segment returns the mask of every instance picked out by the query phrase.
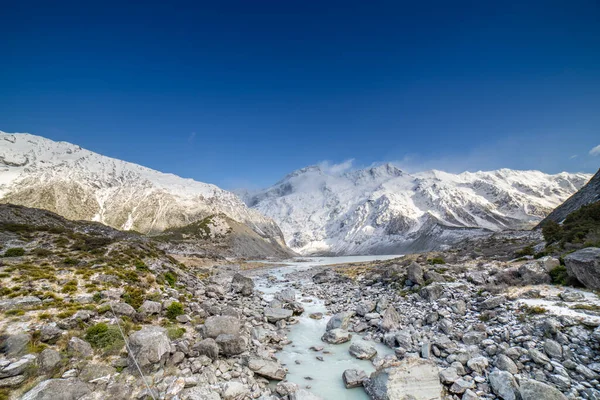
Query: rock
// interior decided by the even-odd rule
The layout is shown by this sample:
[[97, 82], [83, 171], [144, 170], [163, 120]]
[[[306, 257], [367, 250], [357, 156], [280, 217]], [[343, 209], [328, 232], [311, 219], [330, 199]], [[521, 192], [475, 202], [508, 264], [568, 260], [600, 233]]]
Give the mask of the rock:
[[487, 338], [487, 336], [486, 332], [475, 331], [471, 331], [466, 333], [465, 333], [462, 338], [463, 343], [467, 344], [468, 345], [477, 345]]
[[356, 314], [360, 316], [364, 316], [369, 313], [375, 310], [375, 303], [371, 301], [363, 301], [357, 305], [356, 310], [355, 309]]
[[564, 259], [568, 275], [575, 278], [588, 288], [596, 290], [600, 288], [600, 248], [588, 247], [577, 251], [567, 255]]
[[26, 393], [20, 400], [77, 400], [91, 392], [87, 385], [83, 382], [77, 379], [51, 379], [42, 382]]
[[229, 381], [224, 385], [222, 394], [224, 400], [241, 400], [245, 398], [245, 396], [249, 395], [250, 391], [245, 385], [240, 382], [234, 381]]
[[264, 314], [268, 322], [275, 323], [281, 320], [289, 319], [293, 314], [291, 310], [280, 308], [276, 308], [266, 307], [264, 310]]
[[400, 316], [396, 310], [393, 306], [388, 306], [383, 315], [383, 319], [381, 323], [381, 329], [385, 332], [393, 331], [400, 328]]
[[5, 378], [16, 376], [22, 374], [28, 370], [35, 362], [36, 356], [29, 354], [9, 364], [0, 370], [0, 379]]
[[122, 302], [113, 302], [112, 304], [111, 302], [112, 308], [112, 309], [116, 315], [124, 315], [130, 317], [132, 317], [135, 313], [135, 309], [130, 305], [126, 303]]
[[359, 359], [372, 359], [378, 353], [374, 346], [364, 341], [358, 341], [351, 344], [349, 348], [349, 353], [353, 356]]
[[550, 359], [543, 353], [540, 351], [536, 349], [532, 348], [531, 350], [530, 348], [528, 353], [531, 358], [534, 362], [538, 364], [543, 365], [550, 363]]
[[28, 345], [31, 340], [31, 336], [26, 333], [18, 333], [20, 334], [9, 335], [2, 343], [1, 352], [6, 354], [9, 357], [15, 357], [21, 355], [25, 353]]
[[[151, 371], [156, 368], [164, 365], [170, 353], [170, 342], [165, 329], [157, 326], [145, 326], [140, 330], [129, 335], [129, 346], [132, 353], [128, 356], [134, 358], [143, 371]], [[130, 366], [135, 365], [131, 361]]]
[[244, 276], [236, 272], [233, 277], [232, 284], [232, 288], [234, 292], [242, 294], [244, 296], [248, 296], [252, 295], [254, 288], [254, 283], [252, 279]]
[[422, 286], [425, 282], [425, 280], [423, 274], [423, 269], [420, 265], [415, 262], [412, 262], [409, 266], [407, 272], [407, 278], [414, 284], [416, 284]]
[[567, 397], [562, 394], [559, 390], [553, 387], [543, 383], [534, 380], [528, 379], [520, 379], [519, 392], [522, 400], [538, 400], [542, 399], [547, 400], [567, 400]]
[[317, 312], [315, 313], [311, 313], [309, 316], [309, 318], [317, 320], [321, 320], [323, 317], [323, 313], [321, 312]]
[[322, 398], [305, 389], [300, 389], [295, 392], [289, 395], [289, 400], [322, 400]]
[[114, 375], [116, 373], [116, 369], [110, 366], [102, 364], [96, 363], [87, 363], [81, 371], [78, 377], [81, 381], [85, 382], [89, 382], [102, 377]]
[[251, 358], [248, 362], [248, 368], [257, 374], [265, 377], [272, 380], [281, 380], [285, 379], [286, 373], [285, 369], [277, 362], [275, 361], [258, 358]]
[[352, 335], [346, 331], [338, 328], [327, 331], [322, 337], [322, 340], [328, 343], [335, 344], [339, 344], [347, 342], [351, 340]]
[[242, 336], [238, 335], [225, 334], [221, 334], [216, 338], [216, 342], [219, 347], [220, 352], [226, 355], [235, 355], [243, 353], [247, 348], [248, 344], [246, 339]]
[[518, 268], [518, 272], [524, 284], [530, 284], [534, 285], [551, 283], [551, 278], [547, 270], [541, 265], [537, 262], [527, 263], [522, 265]]
[[90, 358], [93, 354], [93, 350], [90, 344], [83, 340], [76, 337], [72, 337], [68, 343], [67, 349], [69, 354], [81, 358]]
[[542, 266], [545, 270], [545, 271], [549, 272], [553, 269], [559, 266], [560, 266], [560, 260], [556, 258], [549, 256], [545, 256], [537, 260], [540, 266]]
[[513, 362], [511, 358], [503, 354], [500, 354], [497, 358], [496, 363], [496, 367], [502, 371], [506, 371], [512, 374], [516, 374], [518, 373], [518, 369], [517, 365]]
[[181, 400], [221, 400], [221, 396], [216, 392], [207, 387], [196, 386], [190, 388], [184, 389], [181, 393]]
[[346, 389], [360, 387], [368, 378], [366, 374], [363, 370], [352, 369], [348, 369], [343, 372], [342, 376]]
[[479, 271], [471, 271], [466, 274], [466, 278], [468, 282], [472, 283], [475, 285], [484, 285], [486, 282], [486, 276], [483, 272]]
[[566, 291], [561, 293], [560, 292], [559, 296], [563, 301], [568, 302], [573, 302], [584, 301], [585, 297], [582, 293], [569, 290]]
[[300, 388], [297, 384], [290, 382], [285, 381], [283, 382], [279, 382], [276, 386], [276, 391], [280, 396], [284, 397], [289, 395], [295, 392]]
[[33, 296], [26, 296], [24, 297], [20, 297], [8, 299], [0, 300], [0, 311], [15, 309], [20, 309], [25, 307], [38, 305], [41, 304], [41, 300], [37, 297]]
[[457, 314], [461, 316], [465, 315], [466, 313], [466, 305], [465, 301], [461, 300], [458, 300], [452, 304], [451, 307], [452, 311]]
[[446, 384], [451, 384], [458, 380], [460, 377], [457, 372], [456, 368], [452, 367], [447, 368], [443, 369], [439, 372], [441, 382], [445, 383]]
[[212, 338], [216, 338], [222, 334], [237, 335], [240, 331], [240, 321], [238, 318], [231, 316], [211, 316], [206, 319], [204, 325], [203, 332], [205, 337]]
[[342, 312], [334, 315], [330, 318], [327, 324], [326, 329], [327, 331], [338, 328], [340, 329], [347, 330], [350, 320], [353, 315], [353, 312]]
[[373, 400], [408, 399], [441, 399], [443, 389], [440, 383], [438, 370], [437, 366], [434, 362], [417, 358], [407, 358], [399, 362], [397, 366], [380, 369], [371, 374], [370, 379], [364, 382], [365, 390]]
[[26, 379], [25, 375], [17, 375], [8, 378], [0, 379], [0, 389], [5, 388], [10, 388], [20, 386], [25, 380]]
[[[499, 397], [504, 400], [515, 400], [519, 399], [518, 388], [516, 381], [512, 374], [508, 372], [504, 371], [495, 370], [488, 376], [493, 392]], [[542, 399], [541, 397], [536, 400]]]
[[487, 299], [483, 302], [480, 304], [481, 309], [486, 310], [490, 310], [498, 307], [502, 305], [506, 302], [506, 298], [503, 296], [496, 296]]
[[440, 283], [433, 283], [429, 285], [422, 288], [419, 293], [421, 297], [430, 302], [438, 300], [443, 295], [444, 291], [444, 285]]
[[219, 351], [219, 347], [217, 343], [213, 338], [207, 338], [197, 343], [192, 348], [197, 351], [199, 355], [205, 355], [209, 357], [214, 360], [218, 358]]
[[62, 335], [63, 331], [54, 324], [45, 324], [40, 330], [40, 341], [46, 343], [55, 343]]
[[472, 381], [468, 381], [462, 378], [460, 378], [454, 382], [450, 388], [450, 392], [456, 394], [461, 394], [465, 392], [467, 390], [471, 389], [475, 387], [475, 383]]
[[479, 398], [479, 397], [476, 393], [469, 389], [465, 391], [461, 399], [462, 400], [478, 400]]
[[424, 272], [424, 278], [426, 282], [434, 283], [435, 282], [445, 282], [446, 280], [442, 275], [437, 272], [432, 270], [429, 270]]
[[151, 315], [160, 314], [162, 310], [162, 306], [161, 303], [153, 301], [147, 300], [145, 300], [141, 306], [140, 306], [138, 311], [143, 314], [146, 315]]
[[40, 369], [42, 373], [47, 373], [51, 372], [59, 365], [61, 361], [61, 357], [59, 352], [55, 350], [50, 348], [45, 348], [40, 354], [37, 361]]
[[562, 346], [557, 342], [551, 339], [547, 339], [544, 343], [544, 350], [547, 355], [552, 358], [562, 359]]
[[274, 298], [284, 303], [294, 303], [296, 299], [296, 295], [294, 290], [290, 288], [288, 288], [279, 292], [274, 295]]
[[488, 367], [489, 363], [488, 359], [485, 357], [476, 357], [471, 359], [467, 362], [467, 366], [473, 371], [482, 376], [484, 372], [487, 367]]

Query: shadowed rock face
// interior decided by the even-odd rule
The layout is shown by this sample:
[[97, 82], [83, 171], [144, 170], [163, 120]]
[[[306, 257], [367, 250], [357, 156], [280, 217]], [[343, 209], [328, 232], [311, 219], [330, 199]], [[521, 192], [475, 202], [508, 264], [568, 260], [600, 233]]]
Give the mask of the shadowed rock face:
[[587, 184], [569, 198], [562, 204], [555, 209], [543, 220], [536, 226], [536, 229], [541, 228], [546, 222], [551, 220], [558, 223], [562, 222], [569, 214], [579, 209], [583, 206], [600, 201], [600, 169], [590, 180]]
[[600, 248], [585, 248], [570, 254], [565, 258], [565, 264], [569, 275], [574, 277], [588, 288], [596, 290], [600, 289]]

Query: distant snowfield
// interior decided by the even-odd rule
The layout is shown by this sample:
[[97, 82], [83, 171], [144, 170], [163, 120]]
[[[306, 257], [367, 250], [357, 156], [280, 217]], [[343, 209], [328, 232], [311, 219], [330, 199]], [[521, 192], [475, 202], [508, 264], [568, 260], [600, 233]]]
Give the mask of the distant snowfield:
[[244, 196], [247, 204], [263, 214], [274, 219], [280, 226], [290, 247], [301, 254], [398, 254], [403, 252], [436, 249], [465, 238], [507, 229], [529, 229], [579, 189], [592, 177], [588, 173], [564, 173], [550, 175], [537, 171], [519, 171], [504, 169], [496, 171], [454, 174], [434, 170], [412, 174], [405, 173], [389, 163], [381, 166], [337, 174], [329, 169], [313, 166], [293, 172], [272, 187]]

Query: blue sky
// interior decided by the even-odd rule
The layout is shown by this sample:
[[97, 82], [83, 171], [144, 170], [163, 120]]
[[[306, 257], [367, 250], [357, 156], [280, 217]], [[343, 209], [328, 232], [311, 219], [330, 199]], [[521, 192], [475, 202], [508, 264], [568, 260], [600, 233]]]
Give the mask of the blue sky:
[[0, 37], [0, 131], [25, 132], [71, 142], [100, 153], [229, 188], [267, 186], [295, 169], [326, 160], [337, 164], [353, 158], [355, 167], [390, 161], [410, 170], [434, 168], [452, 171], [507, 168], [594, 172], [600, 165], [600, 152], [589, 152], [600, 143], [600, 6], [597, 1], [461, 2], [268, 1], [214, 2], [6, 2], [2, 6], [2, 33]]

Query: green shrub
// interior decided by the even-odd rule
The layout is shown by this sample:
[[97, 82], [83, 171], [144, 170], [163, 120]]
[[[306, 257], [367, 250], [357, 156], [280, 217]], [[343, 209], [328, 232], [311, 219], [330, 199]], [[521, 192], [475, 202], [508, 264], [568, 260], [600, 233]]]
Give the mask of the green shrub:
[[75, 293], [77, 290], [78, 284], [77, 280], [72, 280], [68, 282], [63, 286], [62, 293]]
[[166, 314], [167, 318], [173, 320], [178, 316], [184, 314], [184, 309], [182, 304], [178, 302], [173, 302], [172, 304], [168, 306], [166, 310]]
[[174, 288], [177, 280], [177, 276], [175, 273], [171, 272], [168, 272], [164, 274], [164, 278], [165, 280], [169, 285], [170, 286]]
[[445, 264], [446, 263], [444, 259], [439, 257], [438, 257], [428, 260], [430, 264], [435, 265], [441, 264]]
[[534, 250], [532, 245], [527, 245], [529, 246], [526, 246], [522, 249], [516, 252], [516, 255], [517, 257], [532, 256], [534, 255]]
[[174, 340], [182, 337], [186, 331], [185, 328], [176, 326], [170, 326], [168, 327], [167, 328], [167, 335], [169, 339]]
[[144, 300], [144, 291], [138, 287], [127, 286], [123, 295], [122, 294], [123, 299], [126, 303], [130, 305], [137, 310], [142, 304]]
[[559, 265], [559, 266], [552, 268], [549, 272], [549, 273], [551, 277], [552, 283], [559, 285], [566, 285], [568, 282], [569, 278], [566, 267], [563, 265]]
[[139, 259], [134, 262], [134, 265], [138, 271], [149, 271], [149, 269], [147, 265], [141, 260], [140, 261]]
[[10, 248], [6, 250], [4, 254], [4, 257], [19, 257], [24, 255], [25, 254], [25, 250], [22, 248]]
[[94, 348], [106, 350], [113, 349], [119, 349], [124, 345], [124, 341], [118, 328], [118, 327], [104, 323], [99, 323], [88, 328], [84, 339], [91, 344]]

